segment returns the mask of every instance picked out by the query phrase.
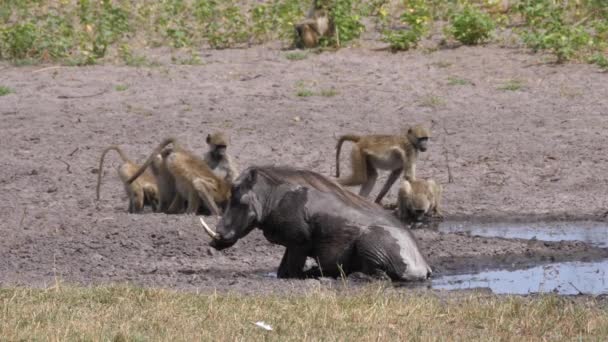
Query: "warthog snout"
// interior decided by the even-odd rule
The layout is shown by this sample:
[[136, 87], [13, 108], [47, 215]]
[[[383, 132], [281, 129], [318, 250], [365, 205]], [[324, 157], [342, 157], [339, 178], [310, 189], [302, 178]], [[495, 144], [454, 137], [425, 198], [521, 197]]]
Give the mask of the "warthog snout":
[[237, 240], [233, 231], [225, 235], [220, 234], [212, 229], [207, 225], [202, 217], [199, 217], [201, 225], [202, 225], [205, 231], [212, 239], [210, 246], [218, 250], [221, 250], [230, 247], [235, 244]]

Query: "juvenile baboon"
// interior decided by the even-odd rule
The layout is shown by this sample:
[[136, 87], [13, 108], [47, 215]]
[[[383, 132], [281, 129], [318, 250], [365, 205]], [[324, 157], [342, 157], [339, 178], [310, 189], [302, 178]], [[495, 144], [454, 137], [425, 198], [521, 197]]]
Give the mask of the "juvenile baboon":
[[397, 216], [403, 221], [411, 220], [420, 221], [424, 215], [431, 214], [442, 218], [440, 206], [442, 191], [442, 187], [432, 180], [403, 180], [398, 194], [397, 207]]
[[298, 39], [296, 45], [301, 48], [312, 48], [318, 46], [320, 37], [330, 37], [333, 33], [334, 29], [326, 7], [319, 4], [317, 0], [313, 0], [311, 7], [305, 19], [295, 25], [295, 29], [297, 34]]
[[163, 160], [168, 171], [174, 178], [175, 184], [176, 194], [168, 210], [172, 211], [182, 203], [187, 200], [188, 204], [186, 211], [188, 213], [195, 214], [200, 211], [208, 210], [211, 214], [218, 215], [220, 212], [218, 205], [223, 207], [227, 201], [230, 195], [230, 189], [229, 184], [222, 179], [216, 176], [203, 159], [199, 158], [189, 151], [177, 144], [175, 138], [167, 138], [154, 150], [150, 156], [142, 166], [127, 182], [132, 182], [154, 161], [167, 145], [173, 144], [173, 150]]
[[[336, 175], [340, 184], [347, 186], [362, 185], [359, 194], [366, 198], [373, 188], [378, 176], [377, 169], [387, 170], [391, 171], [387, 181], [374, 202], [379, 203], [403, 171], [405, 179], [415, 180], [415, 169], [418, 153], [426, 151], [430, 133], [426, 128], [421, 125], [417, 125], [409, 128], [405, 135], [370, 135], [366, 136], [344, 135], [339, 138], [336, 148]], [[340, 167], [339, 163], [341, 147], [344, 141], [356, 142], [351, 153], [352, 176], [340, 179]]]
[[98, 202], [100, 198], [100, 189], [103, 170], [103, 165], [106, 154], [112, 150], [117, 151], [123, 162], [117, 169], [119, 176], [124, 186], [129, 199], [128, 213], [134, 213], [141, 212], [145, 205], [150, 205], [155, 212], [158, 208], [159, 204], [159, 191], [156, 179], [149, 171], [144, 168], [143, 174], [134, 182], [127, 182], [128, 179], [137, 172], [140, 166], [131, 161], [124, 153], [119, 146], [113, 145], [102, 151], [99, 165], [98, 178], [96, 190], [96, 198]]
[[219, 177], [225, 180], [227, 183], [232, 184], [234, 180], [238, 177], [238, 172], [235, 163], [227, 152], [227, 147], [229, 143], [229, 137], [222, 132], [215, 132], [208, 135], [206, 139], [209, 149], [204, 156], [204, 160], [213, 172]]

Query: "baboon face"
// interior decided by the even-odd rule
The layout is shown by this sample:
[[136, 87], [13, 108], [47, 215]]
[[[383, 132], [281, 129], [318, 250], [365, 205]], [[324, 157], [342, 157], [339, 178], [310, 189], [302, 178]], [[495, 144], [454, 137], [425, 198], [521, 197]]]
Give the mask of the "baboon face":
[[225, 155], [228, 142], [228, 137], [224, 133], [220, 132], [215, 132], [208, 135], [206, 141], [210, 148], [212, 155], [217, 158], [223, 158]]
[[409, 128], [407, 135], [408, 139], [419, 151], [424, 152], [427, 150], [428, 141], [430, 137], [430, 133], [424, 126], [418, 125], [413, 127]]
[[427, 212], [429, 211], [431, 204], [427, 197], [419, 194], [415, 194], [411, 200], [409, 209], [410, 213], [415, 219], [416, 221], [420, 221]]

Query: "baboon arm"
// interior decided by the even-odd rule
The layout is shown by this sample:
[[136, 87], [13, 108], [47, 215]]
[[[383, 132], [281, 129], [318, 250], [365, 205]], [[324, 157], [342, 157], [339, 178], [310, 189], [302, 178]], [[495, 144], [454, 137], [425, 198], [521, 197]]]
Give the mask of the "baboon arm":
[[398, 170], [393, 170], [390, 174], [385, 184], [379, 193], [375, 201], [375, 203], [380, 203], [384, 196], [385, 196], [392, 186], [397, 180], [402, 172], [403, 169], [396, 169]]
[[178, 194], [176, 193], [167, 211], [168, 214], [178, 213], [182, 211], [183, 209], [183, 201], [182, 197]]
[[199, 196], [203, 201], [207, 208], [211, 211], [212, 215], [220, 215], [220, 211], [215, 202], [212, 196], [210, 195], [208, 190], [212, 185], [202, 179], [196, 179], [193, 184]]
[[403, 162], [404, 178], [410, 181], [412, 181], [416, 179], [415, 168], [415, 160], [416, 156], [415, 155], [411, 155], [407, 156], [402, 149], [399, 149], [401, 157]]

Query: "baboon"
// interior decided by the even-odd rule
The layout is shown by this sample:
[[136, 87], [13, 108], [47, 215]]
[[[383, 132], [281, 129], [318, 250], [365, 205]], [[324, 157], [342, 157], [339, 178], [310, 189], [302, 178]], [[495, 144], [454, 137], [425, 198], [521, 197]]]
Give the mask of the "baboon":
[[[175, 214], [183, 212], [185, 209], [185, 200], [178, 200], [174, 203], [176, 191], [175, 179], [168, 169], [166, 162], [167, 157], [173, 152], [173, 147], [165, 147], [160, 153], [155, 156], [153, 161], [150, 165], [151, 172], [156, 176], [159, 192], [159, 205], [158, 212], [162, 212], [168, 214]], [[174, 204], [173, 208], [170, 204]]]
[[398, 194], [397, 207], [397, 216], [403, 221], [411, 220], [420, 221], [424, 215], [431, 214], [442, 218], [440, 206], [442, 191], [442, 187], [432, 180], [403, 180]]
[[230, 156], [227, 152], [227, 147], [229, 143], [229, 139], [223, 132], [215, 132], [208, 135], [206, 139], [209, 149], [204, 156], [204, 160], [213, 172], [219, 177], [224, 179], [227, 183], [232, 184], [234, 180], [239, 176], [235, 164]]
[[[418, 124], [408, 129], [406, 135], [370, 135], [366, 136], [350, 135], [344, 135], [339, 138], [336, 148], [336, 175], [340, 184], [347, 186], [362, 185], [359, 194], [366, 198], [373, 188], [378, 176], [377, 169], [387, 170], [391, 171], [387, 181], [374, 202], [379, 203], [403, 171], [405, 179], [415, 180], [415, 169], [418, 153], [426, 151], [430, 133], [426, 128]], [[344, 141], [353, 141], [355, 145], [351, 153], [352, 175], [346, 178], [340, 178], [340, 167], [339, 163], [341, 147]]]
[[137, 213], [142, 211], [145, 205], [150, 205], [155, 212], [159, 206], [159, 191], [156, 179], [149, 171], [144, 168], [143, 174], [134, 182], [128, 182], [129, 178], [137, 172], [140, 166], [131, 161], [124, 153], [119, 146], [113, 145], [102, 151], [99, 165], [98, 178], [96, 190], [96, 200], [100, 201], [100, 189], [103, 170], [103, 165], [106, 154], [112, 150], [117, 151], [123, 162], [117, 169], [119, 177], [123, 183], [126, 192], [129, 198], [128, 213]]
[[306, 18], [294, 26], [297, 34], [298, 39], [296, 45], [301, 48], [313, 48], [317, 46], [321, 37], [330, 37], [333, 33], [334, 29], [333, 24], [329, 17], [328, 10], [323, 6], [319, 5], [317, 0], [313, 0], [311, 7]]
[[199, 158], [189, 151], [177, 144], [175, 138], [167, 138], [154, 150], [150, 156], [142, 166], [127, 182], [132, 182], [140, 175], [144, 172], [145, 168], [158, 159], [158, 156], [168, 144], [173, 144], [173, 150], [163, 160], [168, 171], [175, 178], [175, 184], [176, 194], [168, 210], [173, 211], [181, 203], [188, 201], [186, 212], [191, 214], [195, 214], [202, 210], [207, 209], [212, 215], [219, 215], [220, 211], [218, 205], [223, 207], [229, 198], [230, 194], [230, 189], [229, 184], [222, 179], [216, 176], [203, 159]]

